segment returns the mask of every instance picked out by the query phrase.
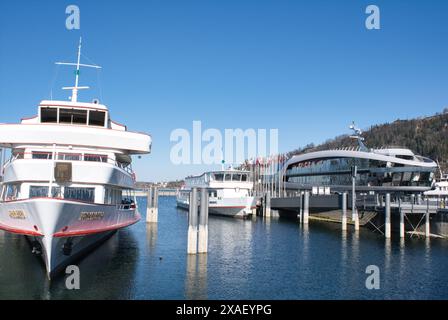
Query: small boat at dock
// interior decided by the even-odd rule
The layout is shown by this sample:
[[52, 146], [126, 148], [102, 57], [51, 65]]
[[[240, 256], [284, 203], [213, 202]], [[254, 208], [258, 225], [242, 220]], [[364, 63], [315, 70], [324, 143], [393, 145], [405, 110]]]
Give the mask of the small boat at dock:
[[204, 188], [208, 189], [209, 195], [209, 214], [233, 217], [244, 218], [252, 214], [252, 210], [256, 208], [256, 199], [253, 193], [253, 183], [250, 171], [234, 170], [226, 170], [206, 172], [199, 176], [190, 176], [185, 179], [185, 187], [178, 191], [177, 200], [177, 206], [184, 209], [189, 209], [190, 193], [193, 188]]

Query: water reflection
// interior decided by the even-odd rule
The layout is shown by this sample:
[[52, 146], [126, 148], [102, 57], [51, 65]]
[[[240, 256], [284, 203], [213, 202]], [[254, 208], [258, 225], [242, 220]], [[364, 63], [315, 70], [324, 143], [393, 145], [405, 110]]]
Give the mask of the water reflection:
[[[448, 242], [440, 240], [406, 239], [406, 246], [398, 237], [388, 244], [383, 237], [364, 229], [359, 234], [351, 228], [341, 235], [340, 224], [326, 224], [298, 225], [297, 221], [255, 218], [247, 220], [211, 217], [209, 221], [209, 254], [188, 257], [186, 251], [188, 220], [186, 212], [176, 213], [174, 198], [162, 198], [159, 204], [159, 224], [148, 225], [143, 221], [128, 229], [122, 230], [78, 263], [81, 270], [81, 290], [77, 292], [65, 290], [65, 276], [49, 283], [45, 278], [45, 271], [41, 260], [30, 253], [30, 247], [25, 238], [0, 232], [0, 298], [11, 299], [280, 299], [447, 299], [448, 274], [443, 271], [448, 262]], [[381, 290], [373, 292], [365, 288], [365, 267], [373, 264], [381, 267]], [[145, 207], [144, 199], [139, 202], [139, 207]]]
[[146, 223], [146, 237], [148, 246], [150, 250], [154, 251], [156, 247], [157, 243], [158, 228], [158, 224], [156, 223]]
[[187, 260], [185, 292], [185, 298], [188, 300], [207, 300], [207, 254], [199, 254], [197, 255], [188, 255]]
[[392, 243], [391, 238], [385, 238], [385, 242], [384, 253], [385, 257], [384, 261], [385, 267], [385, 271], [388, 275], [390, 271], [391, 262], [392, 248]]

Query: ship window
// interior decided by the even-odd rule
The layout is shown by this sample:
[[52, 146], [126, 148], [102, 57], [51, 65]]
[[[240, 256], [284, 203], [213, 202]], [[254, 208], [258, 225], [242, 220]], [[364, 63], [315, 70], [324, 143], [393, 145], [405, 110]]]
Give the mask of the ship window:
[[41, 123], [57, 123], [57, 108], [41, 108]]
[[233, 181], [239, 181], [237, 182], [241, 181], [241, 174], [233, 174], [232, 182]]
[[94, 126], [99, 126], [104, 127], [105, 125], [105, 112], [97, 111], [90, 111], [89, 116], [89, 125]]
[[69, 187], [65, 187], [64, 192], [64, 198], [70, 200], [78, 200], [88, 202], [94, 202], [95, 194], [95, 189], [93, 188], [83, 188]]
[[241, 180], [241, 181], [245, 182], [248, 181], [248, 177], [247, 174], [243, 174]]
[[81, 159], [81, 154], [65, 153], [59, 153], [58, 156], [58, 160], [73, 161], [80, 161]]
[[105, 155], [99, 155], [89, 154], [85, 154], [84, 157], [84, 161], [95, 162], [107, 162], [107, 156]]
[[225, 177], [225, 181], [231, 181], [232, 175], [230, 174], [226, 174]]
[[224, 179], [224, 174], [220, 173], [218, 174], [214, 174], [214, 179], [217, 181], [223, 181]]
[[43, 159], [47, 160], [52, 159], [52, 153], [48, 152], [32, 152], [32, 159]]
[[81, 124], [86, 124], [87, 122], [87, 112], [86, 110], [66, 109], [60, 109], [59, 114], [59, 121], [60, 123]]
[[407, 155], [396, 155], [396, 158], [407, 160], [413, 160], [414, 158], [413, 156]]
[[20, 185], [14, 184], [9, 184], [5, 186], [6, 189], [4, 193], [5, 195], [5, 200], [8, 201], [13, 201], [17, 199], [19, 195], [20, 189]]
[[[30, 186], [29, 198], [38, 198], [47, 197], [48, 195], [48, 191], [49, 187], [47, 186]], [[52, 187], [52, 196], [53, 198], [57, 198], [61, 197], [61, 188], [59, 187]]]

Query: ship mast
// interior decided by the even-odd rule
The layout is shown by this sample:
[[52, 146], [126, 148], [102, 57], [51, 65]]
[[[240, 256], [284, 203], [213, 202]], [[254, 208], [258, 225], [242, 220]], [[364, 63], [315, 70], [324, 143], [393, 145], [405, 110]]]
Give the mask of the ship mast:
[[362, 136], [362, 131], [360, 128], [356, 127], [355, 122], [352, 122], [352, 124], [349, 128], [354, 131], [354, 135], [350, 136], [350, 138], [358, 140], [357, 141], [359, 146], [359, 150], [364, 151], [368, 151], [368, 149], [365, 145], [363, 141], [365, 140]]
[[66, 90], [72, 90], [72, 94], [71, 99], [72, 102], [77, 102], [78, 96], [78, 91], [84, 89], [89, 89], [89, 87], [87, 86], [79, 86], [80, 67], [86, 67], [98, 69], [101, 69], [101, 67], [96, 65], [93, 65], [81, 64], [81, 54], [82, 42], [82, 38], [80, 37], [78, 49], [77, 60], [77, 62], [75, 63], [56, 62], [57, 65], [61, 65], [76, 66], [75, 75], [75, 86], [73, 87], [64, 87], [61, 89]]

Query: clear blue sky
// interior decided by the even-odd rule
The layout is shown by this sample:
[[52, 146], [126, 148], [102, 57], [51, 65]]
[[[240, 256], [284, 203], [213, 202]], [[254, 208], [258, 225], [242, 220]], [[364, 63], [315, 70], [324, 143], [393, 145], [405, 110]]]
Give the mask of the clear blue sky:
[[[100, 77], [102, 95], [98, 89], [96, 72], [87, 70], [82, 73], [81, 84], [96, 87], [93, 91], [81, 93], [80, 100], [89, 101], [98, 95], [109, 107], [114, 120], [127, 124], [130, 129], [151, 133], [154, 140], [152, 155], [134, 161], [139, 180], [163, 180], [179, 178], [202, 171], [204, 166], [175, 166], [170, 163], [169, 155], [172, 144], [169, 139], [172, 130], [178, 128], [190, 129], [194, 120], [201, 120], [206, 128], [278, 128], [280, 132], [280, 151], [287, 151], [311, 142], [318, 143], [348, 131], [347, 126], [354, 119], [362, 129], [374, 124], [436, 113], [448, 105], [448, 1], [372, 1], [227, 0], [91, 1], [0, 1], [0, 122], [18, 122], [21, 117], [35, 115], [40, 100], [48, 98], [53, 83], [54, 98], [66, 99], [69, 95], [58, 88], [73, 84], [72, 70], [60, 69], [58, 78], [53, 82], [57, 68], [53, 63], [60, 60], [74, 60], [79, 36], [83, 35], [85, 56], [104, 67]], [[81, 12], [81, 31], [68, 31], [65, 27], [65, 7], [70, 4], [79, 5]], [[381, 30], [368, 31], [364, 25], [366, 7], [374, 3], [381, 8]]]

